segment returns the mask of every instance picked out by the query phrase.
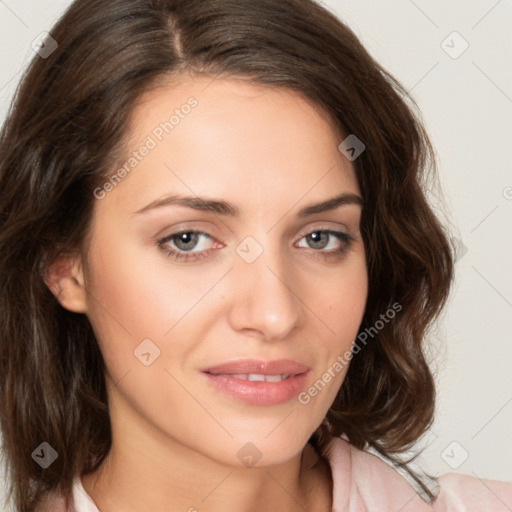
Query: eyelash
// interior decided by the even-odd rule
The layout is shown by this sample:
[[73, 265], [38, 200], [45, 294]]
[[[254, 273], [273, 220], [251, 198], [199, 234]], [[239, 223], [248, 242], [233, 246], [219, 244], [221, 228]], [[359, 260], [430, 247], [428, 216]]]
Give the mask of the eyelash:
[[[157, 245], [169, 256], [178, 261], [196, 261], [208, 256], [213, 249], [204, 250], [199, 252], [191, 253], [185, 251], [175, 250], [166, 245], [170, 240], [183, 234], [191, 234], [204, 235], [211, 239], [210, 235], [201, 231], [190, 229], [192, 230], [184, 230], [173, 233], [157, 241]], [[320, 249], [309, 248], [315, 253], [315, 257], [320, 255], [328, 261], [338, 261], [344, 256], [345, 252], [349, 250], [352, 244], [356, 239], [350, 234], [329, 229], [322, 229], [320, 228], [306, 233], [301, 239], [306, 237], [314, 233], [325, 233], [336, 237], [343, 243], [342, 247], [335, 250], [327, 251]]]

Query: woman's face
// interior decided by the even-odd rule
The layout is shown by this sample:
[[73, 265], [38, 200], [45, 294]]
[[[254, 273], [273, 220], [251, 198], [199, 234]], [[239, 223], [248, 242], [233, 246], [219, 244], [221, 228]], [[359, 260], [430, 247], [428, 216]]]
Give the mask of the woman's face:
[[357, 334], [367, 298], [367, 275], [363, 243], [359, 229], [361, 206], [355, 202], [324, 204], [343, 194], [361, 196], [353, 166], [337, 149], [341, 141], [327, 118], [293, 91], [266, 87], [232, 79], [193, 78], [187, 75], [178, 85], [161, 87], [146, 95], [133, 111], [125, 170], [112, 169], [112, 179], [96, 191], [90, 243], [84, 263], [84, 310], [93, 326], [107, 366], [110, 409], [114, 432], [126, 432], [134, 446], [156, 445], [189, 450], [232, 466], [277, 464], [297, 455], [322, 421], [347, 372], [347, 353]]

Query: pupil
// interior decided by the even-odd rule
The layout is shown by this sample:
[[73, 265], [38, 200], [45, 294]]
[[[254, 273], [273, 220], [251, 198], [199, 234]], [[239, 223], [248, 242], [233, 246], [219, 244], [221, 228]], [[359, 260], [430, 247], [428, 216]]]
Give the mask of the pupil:
[[[313, 244], [319, 244], [320, 246], [321, 247], [315, 246], [315, 248], [324, 248], [321, 246], [324, 246], [326, 241], [325, 238], [327, 237], [327, 233], [321, 232], [314, 232], [309, 235], [311, 240]], [[322, 238], [324, 238], [323, 242], [325, 243], [322, 243]]]
[[[179, 247], [183, 249], [191, 249], [190, 245], [194, 245], [196, 241], [197, 235], [196, 233], [186, 232], [187, 233], [182, 233], [177, 236], [177, 242], [176, 242], [178, 246]], [[180, 245], [184, 245], [189, 247], [180, 247]]]

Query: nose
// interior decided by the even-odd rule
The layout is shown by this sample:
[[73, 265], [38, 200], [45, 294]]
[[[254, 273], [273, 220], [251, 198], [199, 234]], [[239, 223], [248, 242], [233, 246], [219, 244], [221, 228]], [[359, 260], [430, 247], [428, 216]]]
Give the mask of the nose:
[[252, 261], [241, 256], [235, 255], [235, 267], [231, 273], [233, 291], [229, 319], [232, 328], [238, 331], [245, 331], [269, 341], [276, 341], [285, 338], [304, 321], [304, 304], [300, 289], [300, 279], [293, 267], [279, 248], [264, 247], [261, 243], [261, 254]]

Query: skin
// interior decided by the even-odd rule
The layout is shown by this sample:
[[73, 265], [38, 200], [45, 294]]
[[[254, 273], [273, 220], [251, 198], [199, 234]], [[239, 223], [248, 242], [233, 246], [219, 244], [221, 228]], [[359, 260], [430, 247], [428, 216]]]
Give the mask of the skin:
[[[233, 399], [208, 385], [199, 370], [206, 366], [243, 358], [295, 360], [310, 366], [307, 389], [354, 343], [367, 299], [367, 271], [363, 243], [359, 229], [361, 205], [348, 204], [301, 219], [296, 216], [300, 209], [346, 192], [361, 195], [352, 164], [338, 150], [341, 139], [327, 114], [292, 90], [263, 86], [232, 78], [216, 79], [183, 75], [179, 81], [163, 85], [142, 97], [128, 127], [128, 152], [137, 151], [155, 128], [193, 95], [199, 103], [104, 199], [95, 200], [89, 243], [80, 253], [60, 258], [46, 281], [64, 308], [88, 315], [106, 362], [113, 441], [111, 452], [97, 472], [82, 477], [83, 486], [102, 512], [161, 511], [192, 511], [331, 510], [332, 482], [328, 462], [305, 443], [324, 418], [347, 372], [345, 367], [306, 405], [295, 398], [273, 406], [250, 405]], [[142, 214], [132, 213], [170, 193], [215, 197], [235, 204], [241, 211], [237, 218], [173, 205], [154, 209]], [[190, 251], [204, 256], [194, 261], [177, 261], [155, 242], [185, 227], [207, 232]], [[322, 247], [305, 235], [323, 229], [347, 232], [355, 239], [336, 260], [325, 255], [346, 244], [331, 234]], [[264, 252], [249, 265], [235, 250], [246, 237], [251, 235]], [[133, 354], [143, 339], [151, 339], [161, 354], [147, 367]], [[236, 455], [248, 441], [262, 453], [259, 461], [249, 468]], [[175, 250], [185, 247], [176, 239], [166, 244]]]

